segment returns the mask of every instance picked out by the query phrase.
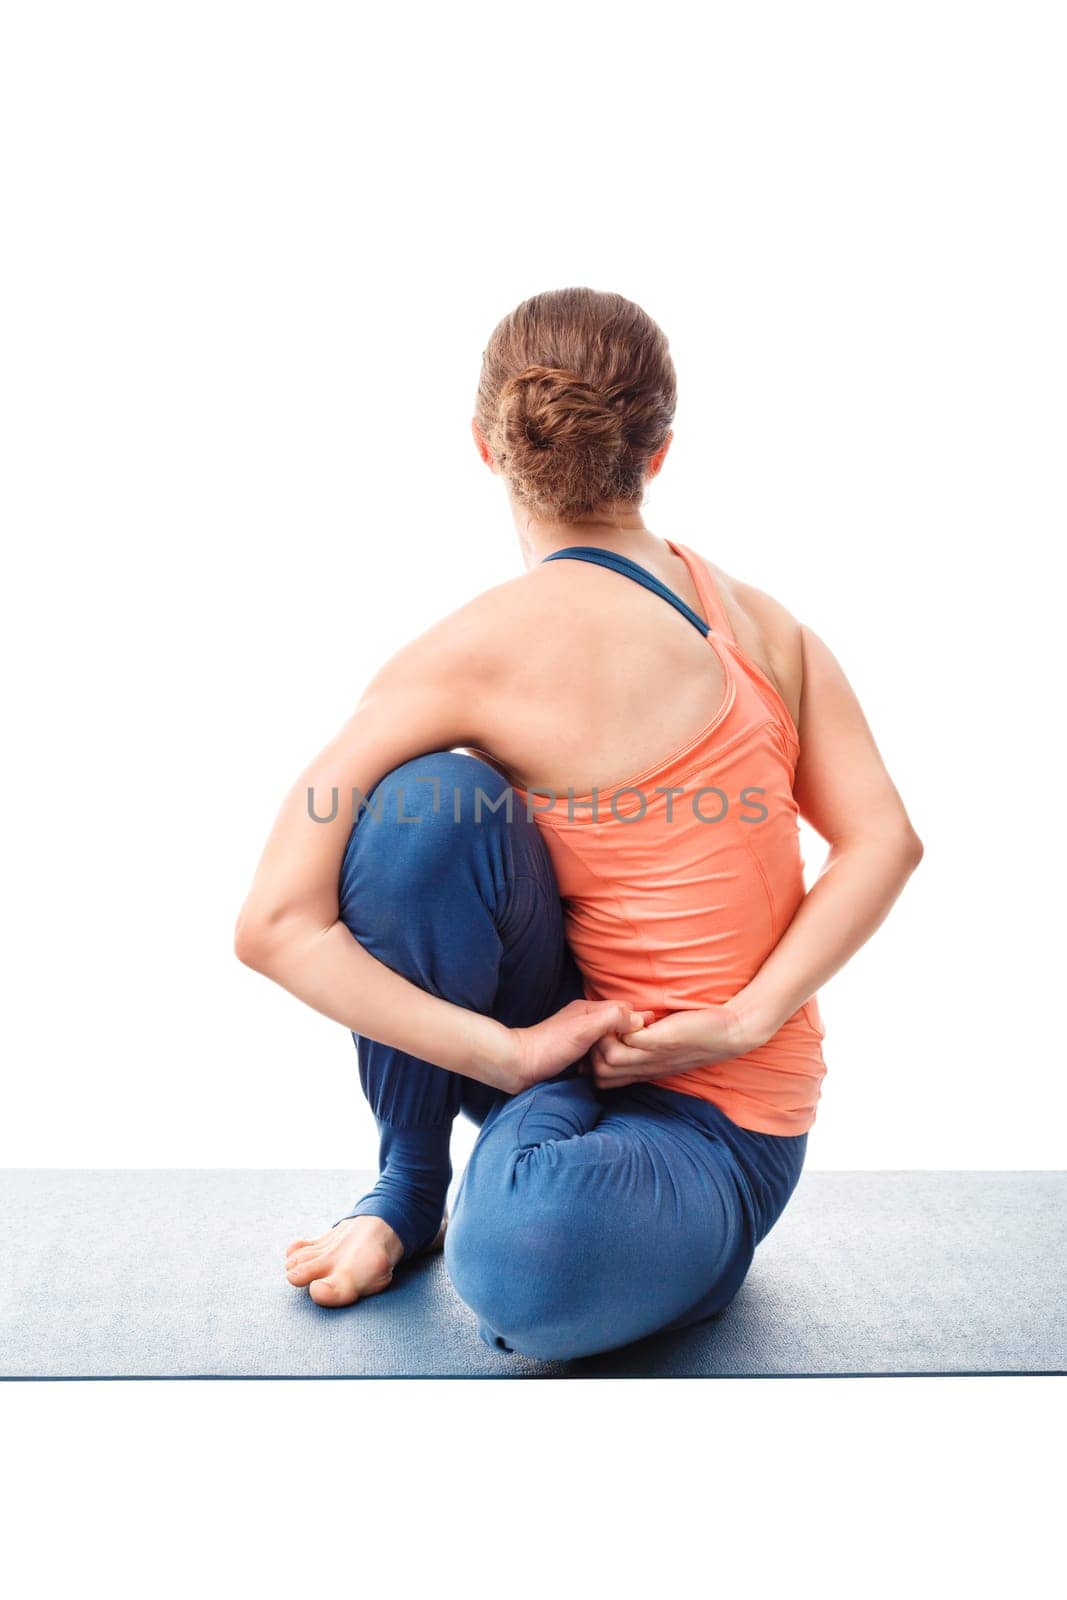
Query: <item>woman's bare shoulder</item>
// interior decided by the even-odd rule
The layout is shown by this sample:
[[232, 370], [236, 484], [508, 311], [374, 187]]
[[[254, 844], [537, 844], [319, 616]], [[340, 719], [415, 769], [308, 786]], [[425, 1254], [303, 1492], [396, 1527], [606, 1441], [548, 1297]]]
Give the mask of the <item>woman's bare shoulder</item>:
[[533, 586], [523, 589], [524, 576], [518, 576], [486, 588], [439, 617], [399, 647], [379, 669], [372, 687], [418, 678], [427, 681], [427, 674], [439, 685], [452, 681], [489, 685], [515, 655], [516, 643], [528, 636], [535, 636], [530, 617], [530, 596]]

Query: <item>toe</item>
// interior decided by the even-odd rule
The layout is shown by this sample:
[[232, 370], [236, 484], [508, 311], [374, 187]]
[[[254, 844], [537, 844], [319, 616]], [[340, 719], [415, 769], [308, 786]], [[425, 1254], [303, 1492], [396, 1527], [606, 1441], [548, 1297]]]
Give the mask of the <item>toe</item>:
[[321, 1261], [331, 1252], [328, 1245], [320, 1243], [313, 1243], [287, 1253], [286, 1260], [287, 1266], [303, 1264], [310, 1261]]
[[288, 1261], [285, 1268], [286, 1275], [290, 1283], [296, 1286], [305, 1286], [312, 1282], [316, 1277], [324, 1277], [328, 1269], [317, 1259], [313, 1255], [301, 1260]]
[[337, 1307], [352, 1303], [358, 1299], [358, 1294], [352, 1282], [338, 1276], [331, 1275], [325, 1277], [317, 1278], [310, 1282], [309, 1291], [311, 1298], [321, 1305], [329, 1307]]
[[321, 1242], [321, 1237], [313, 1239], [304, 1238], [296, 1239], [289, 1244], [286, 1250], [286, 1257], [287, 1259], [299, 1251], [314, 1247]]

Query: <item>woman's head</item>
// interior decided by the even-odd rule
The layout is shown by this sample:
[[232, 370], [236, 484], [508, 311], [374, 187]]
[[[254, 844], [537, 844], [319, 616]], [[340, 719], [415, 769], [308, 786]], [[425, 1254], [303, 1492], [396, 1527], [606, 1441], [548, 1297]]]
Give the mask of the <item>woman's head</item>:
[[639, 506], [650, 461], [669, 439], [676, 401], [676, 377], [665, 334], [639, 306], [618, 294], [570, 287], [529, 297], [497, 324], [484, 353], [474, 419], [499, 471], [507, 478], [513, 497], [535, 517], [556, 521], [574, 521], [620, 501]]

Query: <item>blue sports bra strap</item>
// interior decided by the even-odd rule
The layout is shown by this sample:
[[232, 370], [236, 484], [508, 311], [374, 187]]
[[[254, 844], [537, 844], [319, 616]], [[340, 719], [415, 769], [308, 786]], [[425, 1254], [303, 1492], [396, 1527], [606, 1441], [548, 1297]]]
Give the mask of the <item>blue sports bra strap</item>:
[[555, 551], [542, 560], [547, 561], [563, 558], [571, 558], [583, 560], [609, 568], [631, 578], [642, 586], [657, 594], [676, 609], [707, 638], [710, 626], [683, 600], [654, 575], [626, 556], [597, 547], [575, 546]]

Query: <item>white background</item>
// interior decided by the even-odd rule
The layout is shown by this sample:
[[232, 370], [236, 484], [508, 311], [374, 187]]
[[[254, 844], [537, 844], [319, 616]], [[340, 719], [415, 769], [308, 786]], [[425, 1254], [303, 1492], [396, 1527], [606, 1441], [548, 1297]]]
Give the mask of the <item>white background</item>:
[[[5, 1571], [26, 1555], [17, 1594], [48, 1597], [86, 1592], [89, 1573], [105, 1573], [108, 1597], [340, 1596], [427, 1600], [456, 1593], [466, 1600], [737, 1595], [749, 1600], [902, 1600], [996, 1600], [1052, 1596], [1062, 1591], [1061, 1487], [1062, 1417], [1054, 1378], [787, 1381], [323, 1382], [10, 1385], [0, 1397], [8, 1422], [20, 1422], [20, 1448], [0, 1455], [0, 1487], [10, 1528]], [[26, 1538], [27, 1513], [43, 1535]]]
[[[617, 290], [642, 303], [668, 332], [680, 377], [675, 446], [646, 503], [646, 521], [776, 595], [829, 642], [849, 673], [928, 852], [884, 930], [821, 995], [829, 1072], [808, 1155], [811, 1167], [1034, 1167], [1063, 1165], [1061, 660], [1064, 386], [1063, 44], [1058, 7], [1029, 4], [503, 5], [41, 4], [4, 11], [0, 55], [3, 607], [3, 1165], [368, 1166], [374, 1150], [349, 1036], [235, 962], [231, 929], [278, 802], [389, 652], [472, 593], [522, 570], [501, 487], [478, 462], [468, 431], [480, 352], [495, 321], [531, 292], [576, 283]], [[467, 1593], [543, 1592], [554, 1571], [626, 1594], [740, 1573], [754, 1596], [817, 1578], [822, 1594], [943, 1593], [1048, 1592], [1039, 1564], [1051, 1506], [1034, 1479], [1052, 1423], [1052, 1386], [1038, 1379], [693, 1385], [4, 1385], [5, 1420], [22, 1424], [9, 1495], [37, 1594], [69, 1559], [75, 1577], [106, 1564], [113, 1592], [184, 1592], [207, 1571], [263, 1593], [415, 1571], [420, 1594], [461, 1563]], [[654, 1549], [635, 1555], [638, 1520]]]
[[[231, 929], [277, 807], [306, 760], [333, 735], [386, 655], [473, 593], [523, 570], [502, 487], [480, 463], [468, 430], [481, 352], [495, 321], [531, 292], [576, 283], [623, 291], [667, 330], [680, 379], [675, 444], [645, 503], [646, 522], [771, 592], [826, 639], [849, 673], [927, 852], [885, 928], [822, 993], [828, 1072], [807, 1158], [812, 1168], [1058, 1167], [1063, 1157], [1061, 568], [1065, 341], [1061, 62], [1039, 7], [895, 5], [717, 11], [702, 36], [677, 11], [541, 6], [536, 27], [478, 5], [394, 14], [317, 6], [27, 8], [10, 23], [3, 95], [7, 251], [3, 366], [6, 506], [4, 930], [9, 994], [0, 1163], [12, 1165], [371, 1166], [376, 1152], [349, 1035], [235, 961]], [[809, 879], [824, 847], [807, 836]]]

